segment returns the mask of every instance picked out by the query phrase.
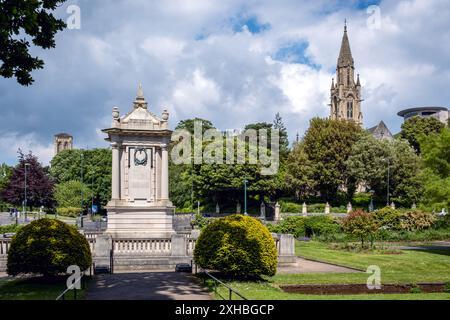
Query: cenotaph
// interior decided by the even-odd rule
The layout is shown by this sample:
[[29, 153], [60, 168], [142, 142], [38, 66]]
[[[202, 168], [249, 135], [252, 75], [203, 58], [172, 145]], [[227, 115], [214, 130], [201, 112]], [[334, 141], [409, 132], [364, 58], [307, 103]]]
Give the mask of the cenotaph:
[[108, 135], [107, 141], [112, 145], [112, 196], [106, 207], [108, 214], [108, 223], [106, 234], [116, 238], [169, 238], [174, 234], [173, 223], [174, 208], [169, 198], [168, 148], [172, 132], [168, 128], [169, 113], [165, 109], [159, 118], [148, 110], [148, 105], [143, 94], [142, 86], [140, 85], [131, 111], [121, 117], [119, 109], [114, 106], [112, 114], [112, 127], [101, 131]]

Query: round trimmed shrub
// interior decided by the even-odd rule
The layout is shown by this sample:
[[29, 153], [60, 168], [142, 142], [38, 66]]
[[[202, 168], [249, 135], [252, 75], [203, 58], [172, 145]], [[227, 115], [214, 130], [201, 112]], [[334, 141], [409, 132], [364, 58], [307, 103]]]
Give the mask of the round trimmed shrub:
[[273, 238], [266, 227], [258, 220], [249, 216], [239, 215], [232, 215], [214, 221], [205, 227], [201, 233], [197, 241], [194, 252], [194, 257], [195, 261], [201, 268], [219, 271], [234, 276], [259, 276], [264, 275], [271, 276], [275, 275], [277, 266], [277, 252]]
[[393, 230], [397, 230], [400, 229], [400, 221], [401, 213], [395, 209], [394, 209], [390, 207], [384, 207], [371, 213], [373, 217], [378, 224], [385, 229]]
[[92, 263], [92, 258], [88, 242], [83, 235], [78, 232], [76, 228], [58, 220], [45, 219], [41, 219], [32, 222], [19, 230], [12, 240], [10, 249], [8, 253], [7, 268], [8, 275], [29, 274], [40, 274], [45, 276], [56, 275], [60, 273], [66, 273], [67, 268], [72, 265], [78, 265], [82, 271], [88, 269]]

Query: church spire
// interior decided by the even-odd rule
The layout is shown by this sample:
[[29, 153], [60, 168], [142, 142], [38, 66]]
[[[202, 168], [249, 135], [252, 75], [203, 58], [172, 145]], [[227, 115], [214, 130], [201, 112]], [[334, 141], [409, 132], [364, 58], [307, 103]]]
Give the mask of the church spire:
[[351, 51], [347, 31], [347, 23], [345, 20], [344, 33], [342, 40], [340, 52], [338, 60], [338, 68], [345, 67], [349, 65], [352, 66], [354, 65], [354, 62]]

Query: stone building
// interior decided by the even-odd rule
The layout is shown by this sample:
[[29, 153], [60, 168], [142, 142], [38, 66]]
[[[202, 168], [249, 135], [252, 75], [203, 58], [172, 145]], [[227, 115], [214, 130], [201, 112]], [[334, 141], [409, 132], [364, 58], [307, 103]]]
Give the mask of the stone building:
[[347, 31], [347, 25], [345, 25], [344, 32], [339, 57], [337, 62], [336, 77], [336, 83], [333, 77], [331, 89], [330, 118], [334, 120], [339, 119], [350, 120], [362, 126], [363, 124], [363, 114], [361, 108], [361, 87], [359, 73], [355, 82], [355, 66], [350, 47]]
[[64, 150], [72, 150], [73, 148], [73, 137], [70, 135], [66, 133], [61, 133], [54, 136], [54, 154], [55, 156], [59, 153]]
[[392, 140], [395, 138], [394, 137], [391, 132], [387, 126], [384, 122], [385, 121], [381, 121], [378, 125], [368, 129], [366, 130], [373, 135], [376, 139], [381, 140]]
[[169, 198], [169, 189], [168, 148], [172, 133], [168, 128], [169, 113], [164, 110], [160, 118], [149, 111], [141, 86], [139, 86], [138, 93], [131, 111], [121, 117], [118, 107], [113, 109], [111, 127], [102, 131], [108, 135], [107, 141], [112, 145], [112, 197], [107, 206], [108, 216], [108, 222], [107, 233], [120, 238], [128, 237], [159, 238], [169, 237], [174, 233], [173, 226], [173, 213], [174, 209]]

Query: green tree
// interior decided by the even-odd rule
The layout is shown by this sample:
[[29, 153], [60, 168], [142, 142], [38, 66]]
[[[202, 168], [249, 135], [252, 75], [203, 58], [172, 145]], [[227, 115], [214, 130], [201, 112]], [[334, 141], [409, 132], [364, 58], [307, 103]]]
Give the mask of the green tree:
[[[359, 139], [362, 131], [360, 126], [350, 121], [345, 121], [315, 118], [310, 121], [310, 126], [306, 133], [301, 145], [303, 156], [306, 161], [303, 168], [299, 167], [296, 168], [297, 172], [296, 179], [308, 179], [309, 182], [314, 181], [314, 192], [320, 195], [323, 200], [331, 202], [336, 200], [339, 187], [348, 185], [348, 176], [346, 173], [346, 161], [350, 155], [353, 144]], [[293, 169], [290, 174], [294, 174]], [[305, 173], [307, 178], [303, 176]]]
[[103, 206], [111, 199], [111, 175], [112, 155], [110, 149], [77, 150], [64, 150], [52, 159], [51, 164], [50, 173], [58, 184], [70, 181], [82, 181], [90, 187], [94, 193], [94, 202]]
[[65, 182], [56, 185], [55, 190], [55, 198], [59, 207], [68, 208], [81, 208], [82, 201], [84, 205], [91, 202], [92, 192], [87, 185], [76, 180], [73, 180]]
[[365, 184], [375, 192], [379, 199], [387, 199], [387, 190], [388, 172], [389, 174], [389, 179], [390, 199], [402, 205], [410, 205], [419, 200], [421, 189], [421, 185], [419, 176], [420, 172], [420, 160], [413, 150], [405, 140], [378, 140], [369, 134], [364, 134], [359, 141], [353, 145], [351, 154], [346, 162], [347, 172], [358, 184]]
[[2, 197], [2, 193], [9, 182], [11, 178], [13, 170], [13, 167], [7, 165], [7, 164], [4, 163], [0, 165], [0, 212], [2, 212], [6, 209], [4, 207], [8, 205]]
[[305, 151], [303, 143], [297, 143], [287, 158], [285, 179], [286, 189], [293, 194], [297, 200], [305, 199], [311, 195], [313, 195], [316, 188], [316, 182], [310, 173], [313, 171], [313, 163], [309, 159]]
[[432, 117], [422, 117], [416, 116], [407, 120], [402, 124], [401, 128], [400, 137], [407, 140], [417, 153], [420, 153], [420, 145], [419, 140], [422, 135], [427, 136], [431, 134], [437, 134], [441, 132], [445, 127], [440, 121]]
[[424, 183], [424, 191], [423, 193], [422, 202], [427, 208], [435, 210], [440, 210], [443, 208], [450, 208], [450, 129], [447, 128], [438, 135], [420, 138], [420, 144], [422, 152], [422, 157], [425, 168], [422, 176], [422, 180]]
[[199, 118], [196, 118], [192, 119], [188, 119], [180, 121], [178, 125], [177, 125], [175, 129], [178, 130], [186, 130], [192, 134], [194, 134], [194, 128], [195, 122], [198, 122], [202, 124], [202, 134], [207, 130], [211, 129], [215, 129], [211, 121]]
[[364, 247], [364, 243], [366, 239], [369, 239], [373, 248], [373, 242], [377, 233], [379, 226], [377, 222], [372, 215], [368, 213], [361, 210], [356, 210], [352, 212], [342, 220], [342, 227], [345, 233], [355, 236], [361, 240], [361, 246]]
[[275, 115], [275, 119], [273, 124], [273, 128], [277, 130], [279, 130], [280, 144], [280, 149], [279, 147], [280, 153], [280, 158], [284, 160], [287, 156], [289, 153], [289, 143], [287, 130], [282, 119], [281, 115], [278, 113]]
[[0, 3], [0, 61], [2, 61], [0, 68], [0, 75], [7, 78], [15, 76], [18, 82], [22, 85], [29, 85], [33, 83], [33, 79], [30, 74], [34, 70], [43, 68], [44, 64], [43, 60], [30, 55], [30, 39], [34, 46], [46, 49], [55, 48], [55, 34], [67, 26], [64, 22], [54, 17], [52, 12], [66, 0], [2, 0]]

